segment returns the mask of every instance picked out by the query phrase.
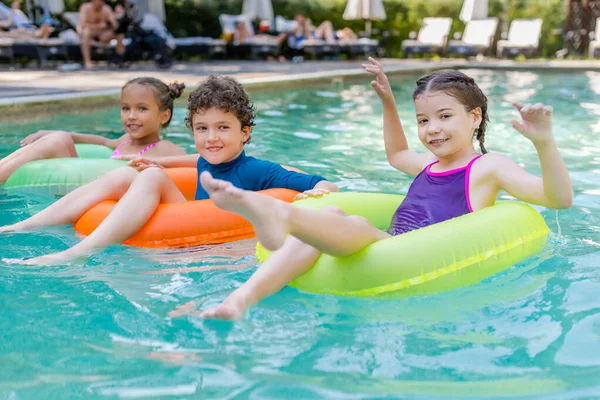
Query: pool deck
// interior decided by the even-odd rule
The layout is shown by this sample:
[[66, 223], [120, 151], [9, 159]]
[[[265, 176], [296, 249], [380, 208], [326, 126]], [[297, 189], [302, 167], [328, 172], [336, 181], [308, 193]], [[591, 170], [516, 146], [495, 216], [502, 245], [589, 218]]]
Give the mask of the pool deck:
[[[94, 71], [84, 71], [62, 72], [55, 70], [40, 70], [30, 69], [0, 70], [0, 116], [9, 110], [29, 105], [72, 99], [112, 97], [118, 94], [121, 86], [130, 79], [141, 76], [153, 76], [167, 82], [177, 81], [184, 82], [188, 88], [194, 86], [204, 77], [210, 74], [232, 74], [249, 89], [272, 87], [281, 87], [285, 85], [300, 85], [310, 82], [368, 78], [359, 66], [364, 60], [340, 61], [307, 61], [295, 63], [226, 60], [194, 63], [176, 63], [170, 70], [158, 70], [152, 65], [137, 65], [130, 69], [120, 70], [99, 69]], [[525, 70], [600, 71], [600, 60], [581, 60], [531, 61], [519, 62], [506, 60], [469, 61], [462, 59], [421, 60], [414, 59], [383, 59], [387, 73], [394, 74], [421, 72], [444, 68], [476, 68], [510, 70]]]

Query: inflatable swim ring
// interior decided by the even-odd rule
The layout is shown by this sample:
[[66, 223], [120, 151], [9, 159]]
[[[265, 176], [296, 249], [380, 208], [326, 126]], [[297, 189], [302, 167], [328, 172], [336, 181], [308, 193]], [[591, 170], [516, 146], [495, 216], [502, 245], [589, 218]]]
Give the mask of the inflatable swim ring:
[[97, 179], [108, 171], [127, 165], [127, 161], [110, 159], [113, 150], [105, 146], [85, 144], [75, 144], [78, 156], [73, 158], [60, 158], [32, 161], [22, 166], [10, 176], [3, 186], [7, 188], [13, 188], [41, 194], [64, 195], [78, 187]]
[[[189, 202], [183, 203], [161, 204], [151, 218], [143, 228], [123, 243], [123, 244], [140, 247], [152, 247], [187, 246], [222, 243], [252, 238], [255, 234], [251, 224], [241, 216], [220, 209], [210, 200], [204, 200], [194, 201], [195, 192], [198, 178], [196, 168], [171, 168], [165, 170]], [[116, 203], [115, 201], [104, 201], [89, 209], [74, 225], [75, 230], [84, 235], [89, 235], [104, 219], [110, 212]], [[290, 203], [298, 192], [286, 189], [269, 189], [261, 193], [286, 201]]]
[[[434, 293], [468, 285], [478, 282], [536, 253], [544, 247], [549, 230], [542, 216], [529, 205], [517, 202], [507, 201], [466, 215], [377, 242], [350, 256], [344, 257], [321, 256], [311, 270], [291, 283], [292, 287], [312, 292], [365, 297], [379, 296], [390, 297]], [[361, 193], [333, 193], [320, 198], [309, 198], [293, 203], [299, 207], [318, 209], [328, 205], [335, 205], [349, 214], [363, 216], [379, 229], [386, 229], [394, 212], [405, 196]], [[261, 262], [271, 254], [258, 243], [257, 256]]]

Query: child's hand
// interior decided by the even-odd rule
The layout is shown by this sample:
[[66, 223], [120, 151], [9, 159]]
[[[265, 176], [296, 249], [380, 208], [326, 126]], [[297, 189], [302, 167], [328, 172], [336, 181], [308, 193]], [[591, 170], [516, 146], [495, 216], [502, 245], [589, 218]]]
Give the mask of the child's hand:
[[552, 140], [552, 116], [553, 106], [545, 106], [540, 103], [533, 105], [529, 104], [525, 105], [516, 102], [512, 104], [520, 113], [522, 120], [521, 122], [514, 120], [511, 121], [513, 127], [524, 136], [531, 140], [534, 144]]
[[163, 166], [157, 162], [151, 159], [144, 157], [137, 156], [130, 161], [129, 161], [128, 165], [133, 167], [137, 169], [138, 171], [142, 171], [146, 169], [154, 167], [159, 168], [163, 168]]
[[44, 136], [57, 131], [49, 130], [39, 130], [39, 131], [33, 134], [31, 134], [24, 138], [20, 143], [21, 147], [23, 147], [34, 142]]
[[388, 79], [383, 70], [383, 67], [380, 62], [371, 57], [369, 57], [370, 64], [361, 64], [362, 68], [376, 77], [376, 80], [372, 81], [371, 85], [382, 101], [387, 100], [393, 99], [393, 97], [390, 85]]
[[330, 191], [326, 189], [312, 189], [305, 191], [296, 195], [294, 199], [294, 201], [311, 197], [321, 197], [325, 194], [331, 193], [330, 192]]

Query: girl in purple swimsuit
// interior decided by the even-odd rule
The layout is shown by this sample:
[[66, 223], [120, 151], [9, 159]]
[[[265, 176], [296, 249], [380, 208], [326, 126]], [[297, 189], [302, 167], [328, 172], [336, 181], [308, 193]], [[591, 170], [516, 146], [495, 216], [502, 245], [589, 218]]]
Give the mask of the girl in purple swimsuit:
[[98, 144], [116, 149], [111, 157], [123, 157], [140, 155], [146, 153], [151, 156], [173, 156], [186, 154], [183, 149], [167, 140], [160, 140], [160, 133], [161, 129], [168, 126], [172, 116], [174, 99], [180, 97], [185, 86], [181, 84], [175, 83], [168, 85], [157, 79], [148, 77], [132, 79], [124, 85], [121, 92], [121, 120], [126, 133], [119, 138], [112, 140], [98, 135], [59, 131], [42, 130], [28, 136], [21, 141], [21, 148], [4, 158], [0, 162], [0, 184], [4, 183], [19, 167], [31, 161], [43, 159], [77, 157], [74, 143]]
[[[341, 210], [333, 208], [314, 210], [299, 208], [253, 192], [243, 191], [204, 172], [200, 178], [202, 185], [218, 207], [240, 214], [251, 221], [262, 244], [274, 252], [247, 282], [234, 292], [220, 305], [200, 314], [206, 318], [239, 319], [250, 305], [275, 292], [310, 269], [321, 253], [337, 256], [350, 255], [377, 241], [433, 224], [493, 205], [500, 190], [504, 190], [517, 199], [555, 209], [568, 208], [572, 205], [573, 192], [568, 172], [556, 146], [552, 131], [552, 106], [514, 104], [523, 121], [512, 120], [513, 127], [532, 142], [539, 155], [542, 177], [531, 175], [508, 157], [487, 152], [484, 143], [487, 121], [487, 99], [473, 79], [458, 71], [441, 70], [418, 80], [413, 96], [415, 105], [419, 139], [429, 152], [419, 153], [409, 150], [389, 83], [380, 63], [370, 57], [370, 63], [362, 67], [377, 78], [370, 83], [383, 104], [384, 124], [384, 139], [388, 162], [396, 169], [416, 177], [409, 189], [406, 197], [395, 213], [386, 232], [378, 230], [362, 217], [345, 215]], [[474, 147], [474, 139], [479, 142], [480, 154]]]

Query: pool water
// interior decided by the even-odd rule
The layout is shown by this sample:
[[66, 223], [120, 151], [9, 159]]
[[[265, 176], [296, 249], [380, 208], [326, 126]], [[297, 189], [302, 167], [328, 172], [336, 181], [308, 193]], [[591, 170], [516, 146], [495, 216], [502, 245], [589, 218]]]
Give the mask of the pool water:
[[[573, 208], [557, 212], [538, 207], [553, 232], [544, 251], [475, 285], [434, 295], [391, 300], [361, 299], [309, 294], [288, 287], [251, 309], [244, 319], [236, 323], [200, 320], [194, 312], [216, 304], [254, 272], [257, 266], [250, 242], [207, 247], [149, 250], [114, 245], [83, 262], [57, 267], [35, 268], [0, 264], [0, 399], [128, 398], [313, 399], [417, 398], [422, 399], [483, 398], [600, 399], [600, 111], [600, 73], [545, 73], [468, 70], [489, 97], [491, 121], [486, 143], [489, 150], [509, 155], [530, 172], [541, 173], [534, 146], [510, 127], [512, 101], [547, 102], [555, 107], [555, 137], [570, 171], [576, 193]], [[253, 94], [259, 113], [248, 153], [326, 176], [346, 190], [404, 194], [412, 180], [387, 165], [382, 137], [382, 109], [366, 78], [364, 83], [331, 85]], [[121, 130], [117, 108], [88, 115], [60, 115], [29, 123], [0, 126], [0, 157], [14, 150], [23, 136], [42, 128], [98, 132], [116, 137]], [[71, 227], [54, 227], [28, 233], [2, 235], [0, 257], [29, 257], [62, 250], [78, 241]], [[0, 226], [21, 220], [48, 205], [52, 199], [0, 189]], [[419, 148], [411, 95], [417, 75], [398, 78], [392, 82], [410, 146]], [[186, 111], [178, 108], [166, 137], [194, 152], [193, 140], [182, 122]], [[182, 316], [168, 317], [176, 309]]]

